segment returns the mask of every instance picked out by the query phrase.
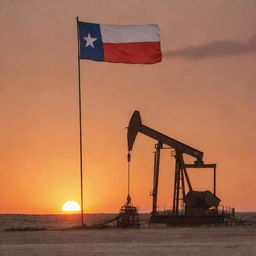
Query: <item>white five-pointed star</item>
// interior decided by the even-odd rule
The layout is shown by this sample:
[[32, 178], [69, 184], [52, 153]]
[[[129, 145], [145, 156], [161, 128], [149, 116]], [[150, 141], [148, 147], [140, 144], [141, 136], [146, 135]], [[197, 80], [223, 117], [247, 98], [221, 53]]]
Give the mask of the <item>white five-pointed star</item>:
[[93, 42], [97, 40], [97, 38], [92, 38], [89, 32], [87, 37], [84, 37], [84, 39], [86, 42], [86, 47], [90, 46], [94, 48], [94, 46]]

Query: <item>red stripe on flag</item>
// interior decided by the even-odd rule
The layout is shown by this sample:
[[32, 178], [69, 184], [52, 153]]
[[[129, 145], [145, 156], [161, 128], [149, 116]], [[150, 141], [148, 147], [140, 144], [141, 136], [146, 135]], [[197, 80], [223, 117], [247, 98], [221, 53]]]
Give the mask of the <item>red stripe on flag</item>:
[[160, 45], [160, 42], [137, 42], [135, 43], [103, 43], [104, 53], [104, 61], [118, 63], [122, 63], [143, 64], [151, 64], [156, 63], [161, 61], [162, 57]]

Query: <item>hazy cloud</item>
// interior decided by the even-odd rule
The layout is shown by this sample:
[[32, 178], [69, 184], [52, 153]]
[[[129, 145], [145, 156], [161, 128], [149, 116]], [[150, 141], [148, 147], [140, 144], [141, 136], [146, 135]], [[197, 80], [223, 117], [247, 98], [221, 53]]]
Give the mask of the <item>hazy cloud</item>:
[[206, 44], [195, 46], [185, 48], [177, 50], [164, 53], [164, 57], [181, 57], [195, 59], [199, 59], [211, 57], [217, 56], [216, 57], [220, 56], [233, 55], [246, 53], [256, 51], [256, 35], [252, 35], [248, 40], [248, 42], [244, 43], [239, 42], [235, 41], [216, 41]]

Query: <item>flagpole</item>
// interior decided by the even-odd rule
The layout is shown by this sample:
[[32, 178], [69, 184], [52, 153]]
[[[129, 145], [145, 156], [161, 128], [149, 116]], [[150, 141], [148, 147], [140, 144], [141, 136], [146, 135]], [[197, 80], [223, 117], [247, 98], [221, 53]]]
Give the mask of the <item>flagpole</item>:
[[81, 202], [81, 223], [82, 227], [84, 225], [83, 212], [83, 158], [82, 135], [82, 119], [81, 100], [81, 88], [80, 69], [80, 45], [79, 26], [79, 19], [80, 18], [76, 17], [77, 25], [77, 33], [78, 51], [78, 83], [79, 109], [79, 134], [80, 156], [80, 186], [81, 192], [80, 190]]

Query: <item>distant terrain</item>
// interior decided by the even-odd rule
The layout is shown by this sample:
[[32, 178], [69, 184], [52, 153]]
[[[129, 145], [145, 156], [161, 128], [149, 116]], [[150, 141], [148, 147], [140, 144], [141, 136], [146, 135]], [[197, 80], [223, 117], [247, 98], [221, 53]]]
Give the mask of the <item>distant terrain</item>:
[[[71, 227], [80, 225], [81, 220], [79, 214], [49, 214], [45, 215], [27, 214], [0, 214], [0, 231], [3, 231], [7, 229], [24, 228], [38, 228], [55, 229], [59, 229]], [[100, 213], [98, 214], [85, 214], [84, 219], [85, 223], [89, 225], [102, 222], [111, 219], [117, 215], [117, 213]], [[256, 212], [237, 212], [236, 217], [245, 221], [249, 225], [256, 225]], [[140, 220], [141, 226], [148, 227], [148, 222], [150, 215], [149, 213], [140, 213]]]

